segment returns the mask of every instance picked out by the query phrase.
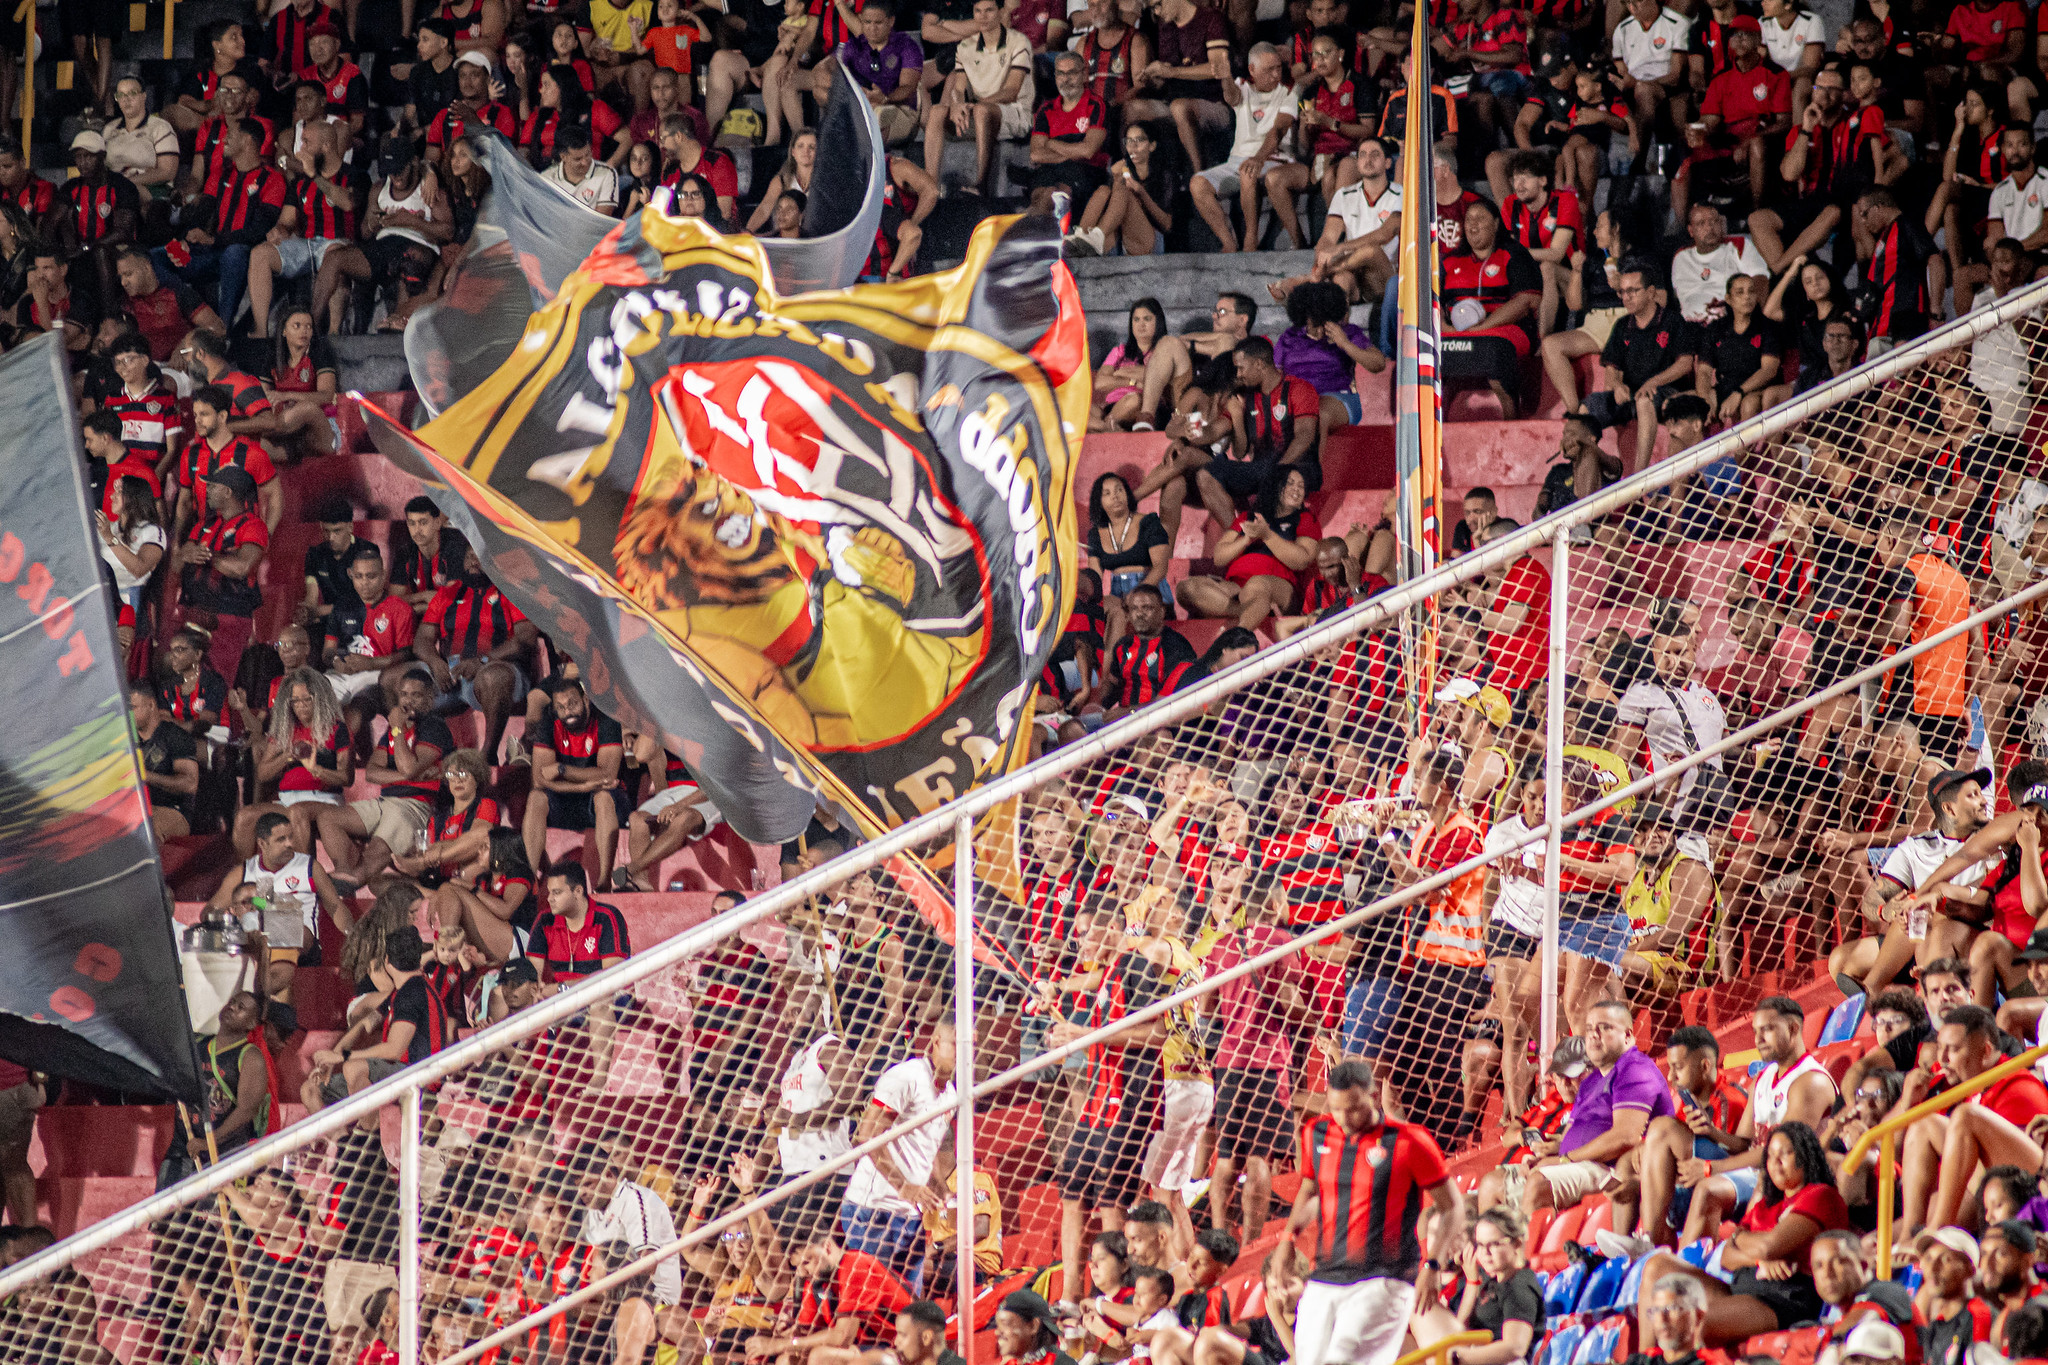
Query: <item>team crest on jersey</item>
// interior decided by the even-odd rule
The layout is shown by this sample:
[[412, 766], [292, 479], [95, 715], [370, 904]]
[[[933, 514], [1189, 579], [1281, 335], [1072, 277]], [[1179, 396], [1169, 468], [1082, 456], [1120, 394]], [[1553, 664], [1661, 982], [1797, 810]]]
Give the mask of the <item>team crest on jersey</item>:
[[1660, 36], [1652, 38], [1652, 46], [1656, 49], [1661, 49], [1666, 46], [1667, 39]]
[[1753, 87], [1753, 97], [1759, 101], [1766, 99], [1769, 93], [1768, 83], [1760, 82]]
[[1498, 277], [1501, 273], [1501, 268], [1497, 263], [1486, 265], [1483, 273], [1488, 277]]
[[[1305, 844], [1306, 849], [1311, 852], [1319, 852], [1327, 845], [1328, 841], [1325, 836], [1317, 835], [1311, 835], [1306, 839]], [[1285, 415], [1276, 409], [1276, 415]]]
[[1385, 1150], [1378, 1146], [1367, 1148], [1365, 1155], [1368, 1162], [1371, 1166], [1377, 1168], [1385, 1164], [1387, 1157]]
[[1079, 117], [1076, 121], [1076, 127], [1077, 131], [1084, 134], [1088, 131], [1090, 124], [1088, 116], [1084, 114]]

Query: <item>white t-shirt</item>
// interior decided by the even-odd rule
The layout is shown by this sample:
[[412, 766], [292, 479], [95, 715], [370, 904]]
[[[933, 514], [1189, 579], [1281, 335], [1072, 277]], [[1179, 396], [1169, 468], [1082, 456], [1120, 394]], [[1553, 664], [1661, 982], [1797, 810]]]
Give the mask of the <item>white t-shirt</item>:
[[[1880, 874], [1906, 890], [1918, 890], [1929, 877], [1962, 846], [1962, 842], [1932, 829], [1907, 838], [1893, 848], [1880, 869]], [[1951, 884], [1964, 887], [1977, 885], [2001, 860], [1992, 859], [1977, 865], [1951, 880]]]
[[[1625, 693], [1617, 707], [1617, 723], [1641, 728], [1650, 756], [1650, 769], [1653, 773], [1701, 749], [1710, 748], [1724, 738], [1726, 713], [1711, 691], [1695, 680], [1680, 689], [1650, 681], [1638, 681]], [[1701, 768], [1694, 766], [1680, 776], [1678, 792], [1682, 796], [1690, 792]], [[1720, 767], [1718, 756], [1701, 766]], [[1676, 705], [1684, 706], [1683, 718]], [[1690, 736], [1685, 722], [1690, 721]]]
[[[1178, 1328], [1182, 1325], [1176, 1313], [1171, 1306], [1161, 1309], [1137, 1325], [1137, 1330], [1148, 1331], [1158, 1331], [1170, 1328]], [[1130, 1356], [1134, 1360], [1150, 1360], [1153, 1355], [1151, 1342], [1133, 1345]]]
[[[919, 1056], [889, 1067], [878, 1079], [871, 1103], [885, 1110], [891, 1123], [954, 1100], [956, 1090], [950, 1080], [943, 1090], [938, 1089], [930, 1062]], [[928, 1183], [949, 1119], [942, 1114], [890, 1143], [888, 1149], [897, 1169], [914, 1184]], [[881, 1175], [871, 1157], [861, 1157], [844, 1195], [848, 1203], [900, 1216], [918, 1213], [918, 1209]]]
[[616, 169], [600, 161], [594, 161], [582, 181], [573, 184], [566, 179], [561, 162], [558, 161], [543, 172], [542, 178], [555, 186], [586, 207], [602, 212], [616, 209], [619, 202], [619, 181]]
[[1493, 825], [1485, 837], [1483, 848], [1488, 855], [1498, 855], [1501, 863], [1516, 862], [1540, 880], [1530, 881], [1501, 874], [1496, 875], [1497, 894], [1492, 913], [1492, 920], [1533, 938], [1541, 935], [1545, 894], [1540, 881], [1546, 853], [1544, 842], [1539, 840], [1514, 853], [1507, 852], [1531, 834], [1531, 829], [1518, 813]]
[[1670, 74], [1673, 57], [1685, 50], [1690, 34], [1690, 24], [1682, 15], [1669, 8], [1663, 8], [1654, 22], [1646, 29], [1630, 14], [1613, 30], [1612, 53], [1633, 79], [1656, 81]]
[[1020, 104], [1029, 109], [1033, 95], [1033, 86], [1029, 75], [1033, 57], [1029, 42], [1016, 30], [1005, 27], [996, 43], [989, 45], [986, 34], [978, 34], [959, 43], [956, 49], [956, 64], [966, 73], [969, 86], [976, 99], [992, 99], [999, 93], [1011, 69], [1021, 69], [1027, 73], [1017, 95], [1009, 104]]
[[1988, 211], [1991, 218], [2004, 221], [2005, 235], [2024, 240], [2040, 229], [2044, 215], [2048, 210], [2048, 172], [2037, 167], [2032, 177], [2023, 185], [2015, 184], [2010, 174], [2003, 178], [1991, 192]]
[[[665, 1246], [677, 1240], [676, 1228], [671, 1213], [651, 1189], [630, 1181], [621, 1182], [605, 1210], [587, 1210], [582, 1241], [596, 1246], [620, 1240], [635, 1248]], [[681, 1279], [678, 1258], [671, 1257], [658, 1264], [652, 1272], [651, 1293], [656, 1304], [672, 1305], [680, 1302]]]
[[[1230, 156], [1230, 161], [1241, 161], [1255, 155], [1263, 143], [1267, 133], [1281, 116], [1295, 114], [1296, 103], [1292, 89], [1283, 80], [1270, 92], [1260, 92], [1249, 80], [1238, 79], [1236, 83], [1243, 97], [1235, 109], [1236, 129]], [[1286, 152], [1284, 139], [1276, 144], [1275, 160], [1293, 160]]]
[[[1989, 329], [1971, 345], [1971, 383], [1990, 399], [1991, 430], [2002, 432], [2016, 431], [2023, 425], [2030, 406], [2017, 400], [2019, 389], [2029, 372], [2028, 347], [2012, 326]], [[1969, 312], [1987, 311], [2001, 300], [1995, 289], [1987, 283], [1978, 290]], [[2032, 525], [2034, 509], [2041, 505], [2039, 501], [2024, 509], [2024, 520], [2011, 522], [2026, 528], [2014, 543], [2018, 549]], [[1996, 517], [2000, 531], [2007, 531], [2009, 507], [2012, 500], [2000, 499]], [[2039, 309], [2030, 311], [2028, 318], [2038, 324]]]
[[1671, 266], [1673, 293], [1686, 319], [1697, 324], [1703, 324], [1726, 313], [1726, 292], [1729, 281], [1737, 274], [1769, 275], [1769, 267], [1755, 244], [1744, 236], [1730, 236], [1714, 252], [1703, 254], [1695, 247], [1688, 247], [1674, 255]]
[[[1401, 186], [1390, 183], [1376, 201], [1368, 200], [1363, 183], [1359, 182], [1338, 190], [1332, 198], [1330, 209], [1344, 223], [1346, 240], [1354, 239], [1381, 228], [1389, 217], [1402, 211], [1403, 202]], [[1391, 260], [1397, 258], [1399, 246], [1397, 238], [1391, 238], [1381, 246]]]
[[[143, 546], [151, 544], [167, 548], [167, 537], [162, 528], [150, 522], [140, 522], [132, 529], [124, 543], [130, 553], [138, 553]], [[111, 568], [117, 589], [124, 591], [142, 586], [149, 581], [149, 574], [138, 576], [130, 574], [110, 547], [102, 543], [102, 557]], [[120, 536], [119, 527], [115, 526], [113, 534]]]
[[1796, 16], [1790, 28], [1783, 27], [1774, 18], [1761, 21], [1763, 43], [1766, 54], [1781, 69], [1788, 72], [1797, 69], [1807, 43], [1825, 43], [1825, 25], [1817, 14], [1801, 11]]

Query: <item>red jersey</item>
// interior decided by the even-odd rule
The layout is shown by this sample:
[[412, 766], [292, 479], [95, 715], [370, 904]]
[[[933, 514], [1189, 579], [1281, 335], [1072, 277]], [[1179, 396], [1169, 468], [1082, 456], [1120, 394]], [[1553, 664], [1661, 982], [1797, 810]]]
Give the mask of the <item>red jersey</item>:
[[[1344, 79], [1333, 91], [1324, 81], [1318, 80], [1314, 83], [1312, 104], [1313, 110], [1342, 124], [1362, 122], [1358, 114], [1355, 89], [1352, 80]], [[1314, 130], [1311, 146], [1312, 155], [1349, 155], [1355, 148], [1357, 143], [1338, 128], [1319, 127]]]
[[1790, 112], [1791, 80], [1789, 75], [1765, 63], [1748, 72], [1732, 67], [1711, 79], [1700, 110], [1703, 115], [1714, 115], [1722, 119], [1730, 134], [1739, 139], [1753, 136], [1762, 122]]
[[336, 609], [331, 615], [326, 641], [343, 652], [370, 658], [382, 658], [409, 651], [415, 632], [413, 612], [405, 598], [388, 593], [373, 606]]
[[55, 205], [58, 189], [55, 183], [30, 174], [20, 189], [0, 192], [27, 216], [32, 226], [39, 225], [49, 214]]
[[138, 396], [130, 396], [124, 388], [101, 402], [101, 406], [119, 418], [122, 424], [121, 439], [128, 452], [128, 459], [149, 466], [152, 483], [156, 481], [155, 469], [168, 453], [172, 440], [183, 436], [182, 417], [177, 397], [158, 382]]
[[[1440, 263], [1441, 284], [1440, 295], [1447, 314], [1456, 303], [1468, 298], [1478, 301], [1488, 315], [1519, 295], [1540, 295], [1542, 288], [1540, 272], [1526, 252], [1497, 243], [1494, 251], [1483, 260], [1465, 251], [1444, 255]], [[1533, 311], [1518, 325], [1528, 334], [1533, 345], [1536, 318]]]
[[[309, 728], [294, 723], [290, 740], [296, 756], [296, 747], [302, 743], [315, 745], [315, 766], [338, 770], [338, 756], [341, 750], [349, 745], [350, 739], [345, 726], [337, 723], [324, 741], [316, 742]], [[278, 791], [302, 791], [321, 792], [329, 790], [300, 763], [294, 762], [278, 779]]]
[[1487, 636], [1486, 654], [1493, 668], [1489, 682], [1511, 694], [1527, 687], [1547, 672], [1549, 663], [1551, 575], [1541, 562], [1533, 556], [1523, 556], [1511, 565], [1492, 603], [1495, 613], [1514, 605], [1528, 608], [1521, 626], [1511, 634], [1491, 633]]
[[436, 113], [429, 125], [427, 139], [430, 146], [447, 145], [485, 127], [493, 128], [510, 140], [515, 134], [515, 116], [511, 107], [496, 101], [487, 101], [472, 111], [459, 112], [457, 105], [451, 105]]
[[321, 367], [317, 363], [311, 350], [297, 361], [273, 367], [272, 384], [279, 392], [300, 393], [312, 393], [317, 391], [318, 377], [321, 372], [334, 373], [333, 366]]
[[1572, 231], [1574, 245], [1585, 242], [1583, 217], [1577, 193], [1569, 190], [1554, 190], [1540, 207], [1532, 210], [1517, 197], [1510, 195], [1505, 206], [1504, 219], [1508, 232], [1526, 248], [1547, 250], [1560, 230]]
[[[1094, 94], [1085, 91], [1072, 109], [1066, 108], [1062, 99], [1056, 96], [1041, 103], [1035, 116], [1032, 132], [1058, 142], [1075, 143], [1082, 142], [1091, 130], [1108, 127], [1108, 116], [1103, 104]], [[1109, 164], [1107, 137], [1096, 155], [1087, 159], [1087, 164], [1106, 169]]]
[[910, 1293], [901, 1280], [881, 1262], [865, 1252], [847, 1248], [829, 1280], [805, 1280], [796, 1322], [799, 1332], [813, 1333], [825, 1330], [842, 1317], [855, 1317], [859, 1322], [852, 1345], [858, 1350], [881, 1346], [894, 1340], [896, 1316], [913, 1301]]
[[2016, 32], [2024, 34], [2029, 26], [2028, 11], [2016, 0], [2000, 0], [1988, 8], [1972, 3], [1958, 4], [1950, 13], [1945, 33], [1958, 39], [1969, 62], [1984, 62], [2002, 59], [2009, 36]]
[[203, 498], [205, 491], [198, 486], [210, 475], [223, 467], [232, 465], [245, 469], [260, 488], [277, 477], [277, 472], [261, 445], [242, 436], [232, 436], [217, 449], [205, 439], [188, 442], [183, 448], [176, 475], [179, 485], [193, 490], [195, 498]]
[[442, 654], [449, 659], [482, 659], [512, 634], [515, 626], [528, 620], [494, 585], [479, 589], [458, 578], [438, 588], [421, 618], [423, 624], [435, 625]]
[[1318, 1193], [1315, 1265], [1309, 1277], [1313, 1282], [1344, 1285], [1379, 1276], [1414, 1282], [1422, 1259], [1417, 1227], [1429, 1192], [1449, 1178], [1443, 1155], [1435, 1140], [1420, 1126], [1390, 1120], [1357, 1134], [1347, 1133], [1333, 1116], [1319, 1114], [1302, 1128], [1297, 1170], [1314, 1179]]
[[1342, 839], [1334, 825], [1316, 820], [1286, 834], [1266, 837], [1260, 849], [1260, 869], [1277, 871], [1278, 885], [1287, 897], [1290, 925], [1297, 927], [1330, 922], [1344, 914], [1343, 884], [1350, 859], [1342, 853]]

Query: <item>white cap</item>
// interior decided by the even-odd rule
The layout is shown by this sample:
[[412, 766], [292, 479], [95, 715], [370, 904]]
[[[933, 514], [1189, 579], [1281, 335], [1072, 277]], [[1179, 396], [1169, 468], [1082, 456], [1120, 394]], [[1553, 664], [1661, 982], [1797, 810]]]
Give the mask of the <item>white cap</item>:
[[486, 54], [479, 50], [472, 49], [462, 52], [456, 59], [456, 64], [470, 64], [483, 68], [488, 74], [492, 69], [492, 61]]
[[1874, 1314], [1864, 1316], [1849, 1332], [1842, 1345], [1842, 1354], [1845, 1359], [1861, 1358], [1879, 1361], [1903, 1361], [1905, 1354], [1905, 1341], [1898, 1328]]

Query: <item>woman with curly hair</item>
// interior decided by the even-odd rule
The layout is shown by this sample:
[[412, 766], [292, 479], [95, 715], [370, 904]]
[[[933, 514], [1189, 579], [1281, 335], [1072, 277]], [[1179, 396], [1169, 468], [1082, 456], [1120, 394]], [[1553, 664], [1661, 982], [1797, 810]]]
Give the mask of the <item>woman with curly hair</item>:
[[314, 810], [321, 804], [336, 805], [353, 779], [353, 753], [341, 707], [325, 674], [303, 665], [279, 679], [266, 731], [256, 742], [255, 767], [259, 790], [276, 787], [277, 801], [246, 805], [237, 815], [232, 834], [233, 845], [242, 858], [254, 855], [256, 822], [265, 814], [280, 813], [291, 819], [294, 850], [311, 852]]

